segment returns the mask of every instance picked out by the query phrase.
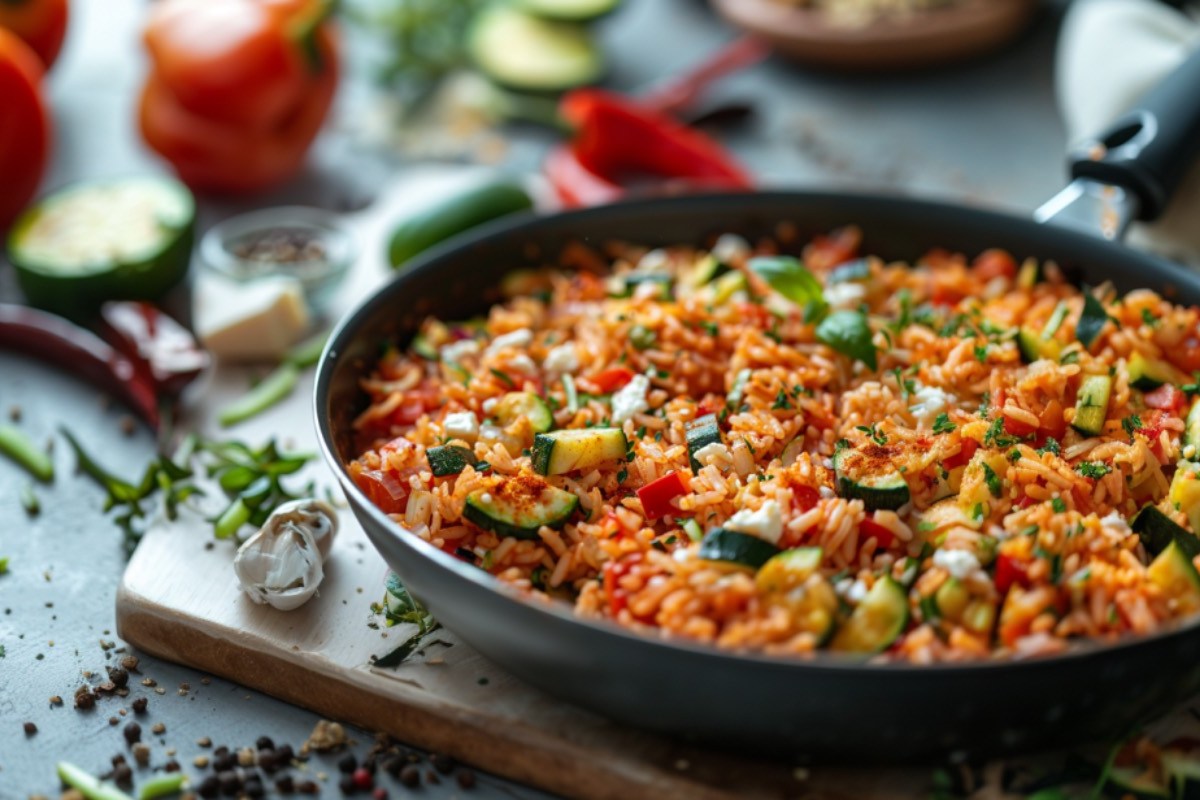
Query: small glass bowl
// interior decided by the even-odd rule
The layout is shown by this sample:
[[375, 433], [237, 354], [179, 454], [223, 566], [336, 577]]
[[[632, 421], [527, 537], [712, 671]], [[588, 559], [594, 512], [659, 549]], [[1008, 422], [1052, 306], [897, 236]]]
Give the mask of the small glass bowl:
[[357, 254], [354, 238], [333, 213], [312, 207], [285, 206], [246, 213], [224, 220], [210, 228], [201, 239], [199, 254], [202, 266], [240, 283], [271, 276], [295, 277], [300, 283], [310, 308], [319, 312], [325, 309], [338, 285], [347, 273]]

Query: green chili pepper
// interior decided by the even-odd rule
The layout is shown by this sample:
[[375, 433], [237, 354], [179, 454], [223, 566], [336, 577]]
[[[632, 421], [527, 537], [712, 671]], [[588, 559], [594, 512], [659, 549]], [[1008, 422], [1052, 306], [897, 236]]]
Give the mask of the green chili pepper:
[[237, 532], [250, 518], [252, 509], [239, 497], [232, 502], [228, 507], [216, 520], [214, 524], [214, 534], [217, 539], [226, 539], [234, 536]]
[[280, 402], [292, 392], [299, 378], [299, 369], [294, 363], [287, 361], [278, 367], [249, 392], [224, 409], [217, 418], [223, 427], [229, 427], [253, 417]]
[[133, 800], [130, 796], [113, 785], [103, 782], [76, 766], [66, 762], [58, 762], [56, 769], [58, 775], [62, 782], [82, 793], [87, 800]]
[[20, 429], [10, 425], [0, 425], [0, 453], [8, 457], [40, 481], [50, 483], [54, 477], [53, 463], [45, 452], [37, 447]]
[[144, 783], [139, 794], [139, 800], [153, 800], [180, 792], [186, 783], [186, 777], [183, 773], [177, 772], [163, 775], [153, 778]]
[[319, 360], [329, 335], [328, 331], [317, 334], [295, 346], [285, 355], [285, 362], [302, 369], [315, 365]]

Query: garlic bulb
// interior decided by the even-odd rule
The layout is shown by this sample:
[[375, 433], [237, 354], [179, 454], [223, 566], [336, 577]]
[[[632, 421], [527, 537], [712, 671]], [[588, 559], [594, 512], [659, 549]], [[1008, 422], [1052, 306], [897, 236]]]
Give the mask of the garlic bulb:
[[327, 503], [312, 498], [288, 502], [276, 509], [269, 517], [261, 529], [244, 542], [235, 555], [234, 566], [241, 588], [256, 604], [268, 604], [280, 610], [292, 610], [304, 604], [315, 594], [324, 576], [323, 561], [328, 554], [337, 530], [337, 514]]

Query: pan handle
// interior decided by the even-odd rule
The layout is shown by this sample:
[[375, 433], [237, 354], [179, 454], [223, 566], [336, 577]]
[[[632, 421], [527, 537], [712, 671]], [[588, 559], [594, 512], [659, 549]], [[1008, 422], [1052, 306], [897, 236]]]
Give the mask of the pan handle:
[[1143, 96], [1138, 104], [1094, 139], [1085, 142], [1071, 154], [1069, 162], [1072, 177], [1121, 187], [1137, 196], [1136, 219], [1150, 221], [1161, 215], [1200, 148], [1200, 47], [1173, 72]]

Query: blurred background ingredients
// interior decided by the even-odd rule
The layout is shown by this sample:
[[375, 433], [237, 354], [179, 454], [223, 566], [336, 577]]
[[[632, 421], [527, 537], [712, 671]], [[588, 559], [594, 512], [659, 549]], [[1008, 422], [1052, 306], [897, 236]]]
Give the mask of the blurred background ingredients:
[[69, 15], [67, 0], [0, 0], [0, 27], [13, 33], [20, 38], [34, 51], [47, 71], [54, 64], [63, 43]]
[[[0, 230], [4, 230], [34, 195], [46, 167], [51, 146], [52, 129], [50, 114], [42, 93], [42, 63], [36, 53], [23, 41], [0, 24], [0, 139]], [[0, 1], [0, 14], [4, 14], [9, 5]]]
[[297, 172], [330, 107], [338, 78], [338, 44], [330, 17], [334, 4], [329, 0], [282, 0], [268, 4], [251, 0], [163, 0], [152, 7], [144, 34], [152, 65], [140, 99], [140, 126], [145, 142], [173, 165], [180, 177], [195, 189], [232, 193], [255, 192], [276, 185]]

